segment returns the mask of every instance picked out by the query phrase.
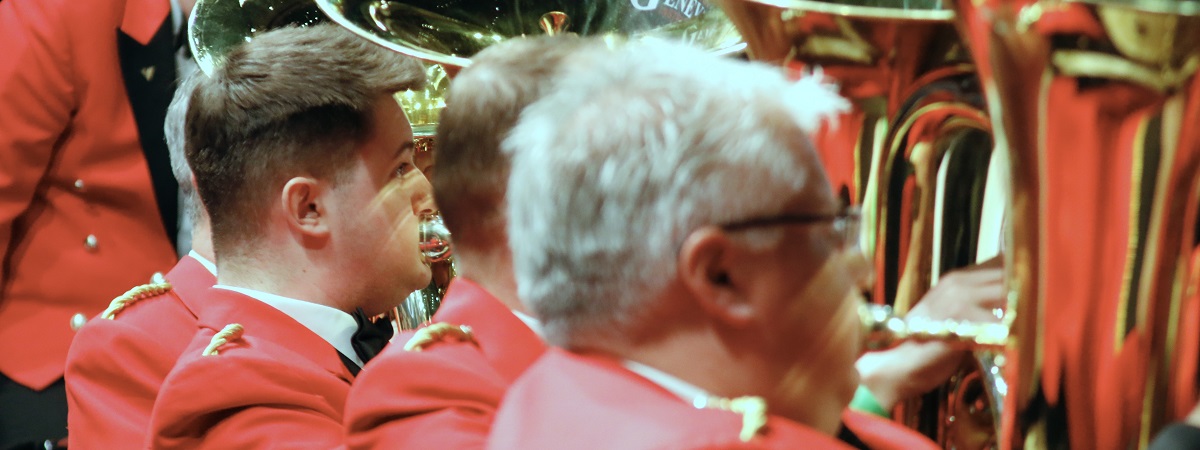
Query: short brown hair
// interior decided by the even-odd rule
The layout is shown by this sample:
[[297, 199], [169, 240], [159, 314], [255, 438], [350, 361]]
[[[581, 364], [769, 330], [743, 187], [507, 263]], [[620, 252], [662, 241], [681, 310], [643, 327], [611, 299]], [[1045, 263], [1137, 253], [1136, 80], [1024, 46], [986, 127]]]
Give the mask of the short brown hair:
[[381, 48], [334, 25], [320, 25], [301, 28], [288, 27], [265, 32], [230, 52], [216, 72], [196, 86], [187, 112], [186, 155], [194, 173], [202, 200], [211, 218], [216, 253], [236, 250], [244, 240], [258, 236], [265, 210], [275, 192], [292, 176], [309, 176], [332, 179], [351, 166], [357, 145], [370, 134], [374, 102], [393, 92], [421, 87], [425, 81], [423, 66], [415, 60]]
[[462, 71], [453, 81], [447, 95], [447, 105], [441, 114], [436, 134], [436, 175], [431, 179], [434, 197], [457, 246], [481, 250], [508, 243], [503, 239], [505, 210], [503, 203], [509, 171], [509, 157], [501, 151], [500, 144], [517, 121], [522, 110], [547, 92], [562, 61], [588, 45], [602, 45], [597, 41], [565, 35], [513, 39], [487, 48], [472, 58], [472, 65]]

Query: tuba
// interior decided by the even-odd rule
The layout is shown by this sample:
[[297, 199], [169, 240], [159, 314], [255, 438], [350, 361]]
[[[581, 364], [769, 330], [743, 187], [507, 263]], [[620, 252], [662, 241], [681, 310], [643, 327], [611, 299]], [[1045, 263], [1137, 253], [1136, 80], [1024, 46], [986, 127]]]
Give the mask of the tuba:
[[[819, 71], [839, 82], [841, 92], [855, 107], [839, 120], [840, 126], [812, 136], [830, 179], [850, 202], [861, 204], [866, 228], [860, 245], [874, 264], [877, 279], [869, 295], [873, 303], [891, 306], [897, 313], [907, 312], [946, 272], [997, 256], [1000, 250], [1005, 193], [1003, 153], [993, 152], [992, 129], [974, 63], [955, 27], [955, 12], [938, 0], [725, 0], [721, 5], [745, 38], [751, 58], [783, 66], [792, 71]], [[947, 384], [920, 399], [899, 405], [896, 415], [902, 422], [949, 448], [989, 448], [997, 440], [1000, 411], [1007, 385], [999, 375], [1009, 328], [1004, 324], [905, 323], [876, 308], [862, 317], [868, 337], [890, 322], [900, 333], [879, 339], [913, 339], [951, 341], [979, 351]], [[881, 346], [868, 338], [867, 349]]]
[[[287, 26], [309, 26], [330, 20], [312, 0], [198, 0], [189, 19], [188, 38], [195, 62], [205, 74], [210, 74], [222, 63], [224, 56], [236, 46], [251, 39], [258, 33]], [[422, 217], [419, 229], [422, 253], [433, 274], [430, 285], [411, 294], [388, 314], [398, 330], [414, 329], [429, 321], [439, 305], [448, 283], [455, 275], [449, 234], [437, 215]], [[396, 93], [395, 98], [404, 110], [412, 126], [415, 146], [414, 162], [428, 177], [433, 174], [434, 135], [439, 113], [444, 106], [444, 96], [449, 84], [449, 78], [443, 68], [436, 64], [428, 64], [426, 68], [427, 84], [423, 89]]]
[[1200, 151], [1195, 123], [1200, 119], [1200, 86], [1195, 77], [1200, 60], [1200, 2], [1189, 0], [955, 0], [959, 27], [976, 58], [1000, 148], [1010, 156], [1012, 185], [1008, 290], [1010, 299], [1018, 301], [1005, 377], [1010, 380], [1003, 418], [1003, 448], [1143, 448], [1167, 422], [1184, 416], [1196, 403], [1197, 308], [1194, 276], [1188, 274], [1196, 246], [1197, 168]]

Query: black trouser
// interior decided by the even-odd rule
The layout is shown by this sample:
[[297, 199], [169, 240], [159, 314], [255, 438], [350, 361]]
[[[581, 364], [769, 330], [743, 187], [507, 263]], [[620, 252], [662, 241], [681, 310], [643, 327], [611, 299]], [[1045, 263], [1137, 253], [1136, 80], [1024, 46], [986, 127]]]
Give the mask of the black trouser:
[[48, 440], [55, 443], [66, 436], [67, 406], [64, 382], [61, 378], [42, 391], [34, 391], [13, 381], [0, 373], [0, 449], [44, 448], [43, 443]]

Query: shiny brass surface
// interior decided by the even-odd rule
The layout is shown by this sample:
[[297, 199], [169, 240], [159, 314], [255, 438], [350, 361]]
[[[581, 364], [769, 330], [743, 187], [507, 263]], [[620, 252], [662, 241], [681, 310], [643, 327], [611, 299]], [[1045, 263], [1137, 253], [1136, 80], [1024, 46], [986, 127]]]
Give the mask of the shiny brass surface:
[[188, 37], [194, 59], [204, 73], [212, 74], [214, 68], [220, 64], [226, 54], [236, 46], [251, 39], [255, 34], [288, 25], [305, 26], [323, 22], [325, 16], [312, 1], [282, 0], [198, 0], [189, 19]]
[[318, 5], [336, 22], [374, 42], [401, 53], [454, 68], [470, 65], [470, 57], [488, 46], [514, 37], [568, 32], [586, 36], [610, 35], [633, 38], [661, 38], [685, 41], [719, 53], [734, 53], [742, 48], [740, 36], [720, 11], [699, 0], [664, 2], [657, 0], [605, 0], [537, 2], [518, 0], [486, 2], [413, 0], [317, 0]]
[[[406, 113], [412, 127], [414, 136], [419, 140], [431, 145], [440, 113], [445, 106], [445, 95], [448, 90], [451, 79], [444, 68], [437, 64], [426, 64], [427, 85], [419, 90], [409, 90], [396, 93], [395, 97]], [[417, 151], [423, 150], [422, 146], [418, 145]], [[433, 148], [424, 148], [428, 150]]]
[[968, 349], [1003, 349], [1008, 343], [1008, 326], [996, 323], [976, 323], [948, 320], [933, 320], [922, 318], [905, 318], [895, 315], [891, 307], [871, 304], [862, 304], [859, 309], [860, 322], [863, 332], [864, 347], [868, 350], [880, 350], [890, 348], [908, 341], [934, 341], [948, 343]]

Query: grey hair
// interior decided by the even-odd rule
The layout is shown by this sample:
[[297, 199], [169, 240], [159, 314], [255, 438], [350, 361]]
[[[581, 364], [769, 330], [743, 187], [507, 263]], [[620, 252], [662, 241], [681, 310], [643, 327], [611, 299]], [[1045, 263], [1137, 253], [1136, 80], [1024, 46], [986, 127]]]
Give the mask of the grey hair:
[[702, 226], [779, 212], [786, 198], [796, 193], [813, 169], [801, 165], [792, 152], [797, 143], [850, 105], [815, 75], [793, 84], [775, 67], [720, 58], [680, 44], [656, 43], [629, 44], [620, 49], [579, 56], [566, 70], [553, 92], [527, 108], [502, 147], [514, 157], [508, 185], [509, 234], [520, 297], [542, 321], [549, 341], [570, 347], [637, 334], [653, 324], [651, 300], [662, 292], [676, 272], [676, 252], [688, 234]]
[[184, 208], [193, 224], [199, 218], [202, 205], [200, 199], [192, 182], [192, 171], [185, 156], [185, 127], [188, 103], [192, 93], [200, 80], [205, 75], [192, 63], [182, 74], [175, 92], [166, 112], [164, 126], [164, 134], [169, 154], [173, 174], [177, 182], [184, 201]]

